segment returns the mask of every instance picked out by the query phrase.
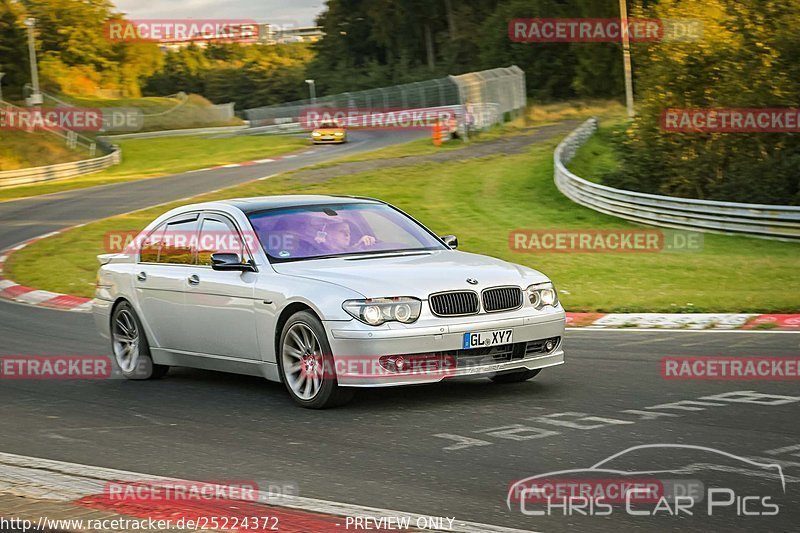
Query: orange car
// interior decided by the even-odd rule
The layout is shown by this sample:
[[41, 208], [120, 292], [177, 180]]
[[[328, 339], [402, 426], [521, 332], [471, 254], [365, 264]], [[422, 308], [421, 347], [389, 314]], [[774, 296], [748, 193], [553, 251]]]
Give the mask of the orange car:
[[347, 142], [347, 137], [345, 129], [341, 126], [334, 122], [324, 122], [312, 131], [311, 137], [314, 144], [325, 143], [343, 143]]

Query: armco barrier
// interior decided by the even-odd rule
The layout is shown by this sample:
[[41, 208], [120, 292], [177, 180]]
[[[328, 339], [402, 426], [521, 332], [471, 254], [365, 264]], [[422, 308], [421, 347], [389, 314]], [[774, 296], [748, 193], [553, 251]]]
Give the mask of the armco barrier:
[[800, 239], [800, 207], [792, 206], [738, 203], [680, 198], [617, 189], [590, 182], [573, 174], [565, 166], [597, 128], [597, 121], [593, 118], [583, 123], [559, 144], [554, 153], [554, 178], [557, 188], [572, 201], [589, 208], [606, 214], [649, 225], [709, 232], [740, 234], [776, 239]]
[[240, 125], [236, 126], [209, 127], [201, 128], [182, 129], [172, 130], [164, 130], [144, 132], [114, 134], [101, 136], [107, 140], [144, 139], [182, 136], [208, 135], [223, 134], [236, 134], [248, 129], [248, 125]]
[[53, 165], [6, 171], [0, 172], [0, 188], [18, 185], [29, 184], [57, 179], [70, 178], [99, 171], [121, 162], [121, 151], [118, 147], [114, 146], [109, 154], [96, 158]]

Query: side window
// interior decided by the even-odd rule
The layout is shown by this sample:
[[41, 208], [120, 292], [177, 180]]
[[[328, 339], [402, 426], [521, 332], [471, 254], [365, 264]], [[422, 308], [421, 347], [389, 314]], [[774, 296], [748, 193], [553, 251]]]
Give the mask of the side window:
[[158, 261], [159, 263], [182, 264], [193, 264], [195, 251], [198, 225], [198, 220], [185, 220], [168, 223], [166, 229]]
[[198, 241], [198, 265], [211, 266], [211, 255], [215, 253], [235, 253], [241, 256], [244, 252], [243, 244], [238, 233], [230, 222], [215, 218], [206, 217], [202, 223], [202, 227]]
[[163, 224], [156, 229], [143, 241], [141, 248], [139, 261], [145, 263], [154, 263], [158, 262], [159, 252], [163, 242], [166, 226], [167, 225]]

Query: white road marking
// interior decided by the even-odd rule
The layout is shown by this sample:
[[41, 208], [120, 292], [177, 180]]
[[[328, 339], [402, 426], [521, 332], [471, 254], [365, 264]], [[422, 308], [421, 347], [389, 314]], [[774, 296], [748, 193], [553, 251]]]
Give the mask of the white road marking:
[[255, 160], [255, 163], [266, 163], [275, 161], [275, 159], [267, 158], [263, 159]]
[[[160, 481], [185, 482], [187, 481], [126, 471], [25, 456], [0, 452], [0, 491], [20, 496], [53, 501], [73, 501], [89, 495], [103, 494], [108, 481]], [[417, 519], [430, 516], [304, 497], [272, 494], [259, 491], [259, 501], [271, 505], [330, 515], [366, 517], [377, 519], [387, 516], [409, 518], [413, 525]], [[501, 533], [515, 533], [528, 531], [466, 521], [456, 519], [450, 531], [468, 533], [492, 532]]]

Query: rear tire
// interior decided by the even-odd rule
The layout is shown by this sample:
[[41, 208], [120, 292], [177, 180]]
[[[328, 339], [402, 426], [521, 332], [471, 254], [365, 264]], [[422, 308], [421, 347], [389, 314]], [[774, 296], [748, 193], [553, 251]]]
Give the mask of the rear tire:
[[498, 374], [490, 378], [494, 382], [503, 384], [523, 382], [533, 378], [541, 372], [541, 369], [537, 369], [533, 370], [528, 370], [511, 372], [502, 374]]
[[334, 362], [331, 349], [321, 322], [314, 314], [308, 311], [300, 311], [291, 316], [284, 326], [279, 339], [277, 357], [281, 378], [289, 394], [296, 403], [304, 408], [321, 409], [343, 405], [352, 399], [354, 392], [352, 388], [340, 387], [336, 378]]
[[115, 307], [111, 320], [111, 339], [112, 351], [116, 363], [124, 377], [130, 380], [140, 380], [159, 379], [167, 374], [170, 366], [155, 364], [152, 359], [147, 338], [143, 327], [134, 309], [126, 300]]

